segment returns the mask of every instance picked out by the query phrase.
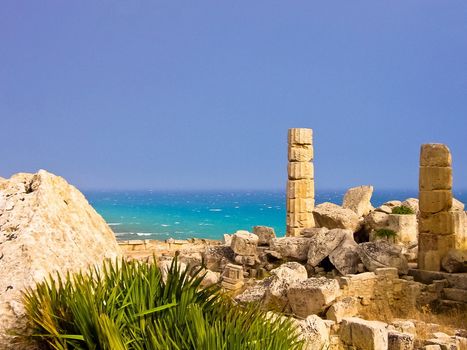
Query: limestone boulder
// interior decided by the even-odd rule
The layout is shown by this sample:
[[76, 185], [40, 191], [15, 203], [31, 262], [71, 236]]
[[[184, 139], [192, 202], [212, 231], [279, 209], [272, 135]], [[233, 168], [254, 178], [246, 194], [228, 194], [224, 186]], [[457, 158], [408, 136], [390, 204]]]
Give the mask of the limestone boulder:
[[389, 214], [385, 212], [375, 210], [365, 217], [364, 222], [364, 226], [365, 230], [369, 233], [383, 228], [387, 228], [389, 224]]
[[231, 247], [234, 253], [238, 255], [253, 256], [257, 254], [257, 248], [259, 239], [257, 235], [254, 234], [247, 231], [240, 230], [233, 234], [231, 243]]
[[266, 291], [264, 297], [264, 303], [267, 307], [276, 309], [277, 310], [284, 310], [288, 304], [287, 291], [291, 285], [298, 283], [307, 279], [307, 272], [304, 266], [296, 262], [290, 262], [283, 264], [279, 267], [270, 271], [271, 277], [269, 277]]
[[330, 306], [326, 313], [326, 318], [335, 322], [340, 323], [343, 318], [356, 316], [358, 314], [360, 301], [355, 297], [348, 297], [336, 302]]
[[343, 208], [333, 203], [326, 202], [319, 205], [314, 209], [313, 214], [315, 222], [318, 227], [325, 227], [329, 229], [338, 228], [344, 229], [348, 229], [354, 232], [358, 231], [361, 225], [359, 217], [355, 212], [350, 209]]
[[377, 321], [369, 321], [354, 317], [344, 318], [340, 325], [340, 330], [339, 334], [342, 340], [346, 345], [356, 347], [354, 348], [365, 350], [380, 350], [388, 348], [388, 334], [385, 323]]
[[264, 300], [266, 291], [270, 283], [271, 278], [267, 278], [259, 281], [255, 281], [255, 284], [245, 289], [241, 294], [237, 295], [234, 299], [236, 302], [244, 304], [253, 303], [259, 303]]
[[401, 203], [401, 205], [409, 208], [412, 209], [415, 214], [418, 214], [419, 212], [419, 200], [415, 198], [408, 198]]
[[326, 230], [328, 229], [323, 229], [317, 232], [314, 236], [310, 237], [310, 243], [308, 253], [308, 265], [314, 267], [318, 265], [319, 263], [333, 252], [346, 236], [348, 237], [352, 237], [352, 231], [348, 230], [338, 229]]
[[342, 207], [346, 209], [350, 209], [356, 213], [360, 217], [367, 215], [374, 209], [371, 203], [371, 199], [373, 192], [373, 186], [360, 186], [358, 187], [350, 188], [344, 196], [343, 203]]
[[289, 286], [287, 293], [287, 297], [293, 312], [296, 316], [305, 318], [309, 315], [319, 313], [325, 310], [341, 293], [338, 281], [334, 279], [323, 278], [310, 278], [298, 283], [295, 283]]
[[281, 255], [283, 259], [290, 259], [300, 261], [307, 261], [308, 252], [310, 245], [311, 238], [303, 237], [282, 237], [280, 238], [275, 238], [270, 241], [270, 250], [275, 251]]
[[404, 255], [401, 248], [388, 242], [387, 240], [382, 239], [373, 242], [361, 243], [359, 251], [361, 260], [368, 271], [374, 271], [378, 268], [393, 267], [398, 269], [399, 273], [404, 274], [408, 273], [408, 264], [407, 259]]
[[101, 216], [91, 207], [82, 193], [63, 179], [44, 170], [34, 174], [19, 173], [0, 183], [0, 339], [0, 349], [14, 349], [27, 348], [26, 344], [12, 346], [13, 337], [6, 334], [8, 328], [14, 332], [24, 332], [26, 328], [25, 312], [21, 302], [21, 293], [25, 288], [32, 287], [51, 273], [57, 272], [63, 276], [69, 271], [75, 272], [90, 266], [97, 266], [106, 258], [114, 260], [122, 254], [114, 234]]
[[325, 349], [329, 344], [329, 330], [324, 321], [319, 316], [315, 315], [308, 315], [305, 319], [301, 320], [294, 320], [297, 326], [299, 334], [299, 339], [303, 339], [305, 342], [305, 346], [301, 349], [306, 350]]
[[374, 210], [377, 212], [382, 212], [387, 214], [391, 214], [392, 212], [392, 207], [387, 205], [384, 205], [384, 204]]
[[464, 203], [463, 203], [455, 198], [453, 198], [452, 203], [451, 211], [464, 211], [465, 207]]
[[390, 200], [392, 201], [388, 201], [382, 204], [384, 205], [381, 206], [385, 206], [391, 208], [391, 210], [395, 207], [401, 206], [402, 204], [402, 202], [398, 200]]
[[360, 252], [359, 245], [355, 241], [352, 236], [346, 235], [336, 248], [329, 254], [329, 260], [339, 272], [343, 275], [349, 274], [353, 274], [358, 272], [358, 264], [361, 263]]
[[413, 334], [397, 332], [398, 331], [389, 331], [388, 334], [388, 350], [413, 350], [414, 348], [415, 338]]
[[262, 246], [265, 245], [269, 245], [271, 240], [276, 237], [275, 231], [272, 227], [262, 226], [255, 226], [253, 229], [253, 233], [258, 236], [258, 245]]
[[417, 242], [418, 238], [418, 231], [417, 216], [414, 214], [406, 214], [402, 215], [398, 214], [390, 214], [388, 218], [388, 228], [394, 231], [396, 235], [394, 239], [395, 239], [395, 243], [399, 243], [407, 245], [411, 245]]
[[453, 273], [467, 272], [467, 251], [465, 250], [452, 249], [442, 258], [441, 265], [446, 272]]

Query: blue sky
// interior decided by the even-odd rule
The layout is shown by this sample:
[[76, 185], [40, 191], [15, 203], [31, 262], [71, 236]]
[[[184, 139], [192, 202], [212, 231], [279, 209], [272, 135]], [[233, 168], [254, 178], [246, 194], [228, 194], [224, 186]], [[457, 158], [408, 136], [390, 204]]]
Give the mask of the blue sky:
[[395, 188], [416, 189], [418, 185], [418, 157], [421, 143], [439, 142], [448, 144], [453, 154], [455, 189], [467, 189], [467, 4], [466, 0], [317, 1], [30, 1], [7, 0], [0, 3], [0, 176], [9, 177], [12, 173], [43, 168], [63, 176], [82, 189], [282, 189], [286, 180], [286, 134], [289, 127], [309, 127], [314, 128], [316, 190], [370, 184], [380, 189]]

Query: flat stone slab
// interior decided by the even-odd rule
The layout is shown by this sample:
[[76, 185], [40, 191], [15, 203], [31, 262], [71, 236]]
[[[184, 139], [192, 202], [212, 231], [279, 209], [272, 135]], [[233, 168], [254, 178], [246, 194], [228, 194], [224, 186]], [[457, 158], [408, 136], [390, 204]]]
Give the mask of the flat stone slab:
[[467, 290], [467, 273], [449, 273], [445, 272], [429, 271], [417, 269], [408, 269], [408, 276], [413, 276], [415, 281], [426, 284], [432, 284], [436, 280], [440, 280], [445, 279], [449, 282], [449, 286], [453, 288], [462, 289]]

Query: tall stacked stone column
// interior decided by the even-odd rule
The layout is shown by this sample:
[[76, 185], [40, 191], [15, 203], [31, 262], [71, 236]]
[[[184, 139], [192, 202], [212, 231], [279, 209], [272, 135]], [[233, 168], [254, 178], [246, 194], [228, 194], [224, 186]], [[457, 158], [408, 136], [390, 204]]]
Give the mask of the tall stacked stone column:
[[314, 171], [312, 162], [313, 158], [312, 129], [300, 128], [289, 129], [288, 136], [288, 171], [287, 194], [287, 216], [286, 220], [287, 230], [287, 236], [299, 236], [303, 228], [314, 227], [314, 221], [312, 212], [314, 208]]
[[421, 146], [420, 161], [419, 186], [419, 205], [420, 209], [419, 226], [419, 237], [418, 268], [423, 270], [440, 271], [441, 260], [449, 250], [455, 247], [456, 239], [456, 215], [451, 212], [452, 202], [452, 164], [451, 155], [448, 147], [442, 144], [425, 144]]

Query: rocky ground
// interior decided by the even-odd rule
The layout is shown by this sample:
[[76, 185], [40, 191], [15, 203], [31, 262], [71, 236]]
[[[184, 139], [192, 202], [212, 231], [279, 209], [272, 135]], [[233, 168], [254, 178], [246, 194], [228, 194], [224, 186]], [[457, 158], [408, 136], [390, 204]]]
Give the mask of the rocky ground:
[[[466, 251], [452, 250], [443, 260], [441, 273], [417, 270], [417, 223], [418, 201], [412, 197], [402, 201], [390, 201], [376, 209], [371, 206], [371, 185], [348, 190], [342, 206], [324, 202], [315, 208], [313, 214], [317, 227], [303, 230], [298, 237], [276, 237], [271, 227], [255, 226], [251, 232], [239, 231], [232, 235], [225, 235], [223, 242], [204, 240], [130, 241], [117, 243], [111, 230], [78, 190], [61, 178], [43, 171], [33, 174], [18, 174], [9, 179], [0, 179], [0, 349], [28, 348], [24, 345], [13, 344], [15, 340], [4, 332], [7, 328], [25, 332], [24, 310], [21, 304], [21, 291], [55, 271], [62, 274], [102, 263], [103, 259], [123, 255], [131, 259], [149, 260], [155, 257], [162, 270], [166, 271], [175, 254], [179, 254], [179, 262], [183, 268], [203, 267], [205, 285], [218, 284], [240, 304], [253, 303], [268, 312], [271, 318], [293, 316], [301, 336], [307, 340], [307, 349], [467, 349], [466, 305], [467, 301]], [[463, 203], [456, 201], [452, 209], [459, 212], [459, 224], [465, 225], [467, 221]], [[465, 239], [465, 230], [460, 237]]]

